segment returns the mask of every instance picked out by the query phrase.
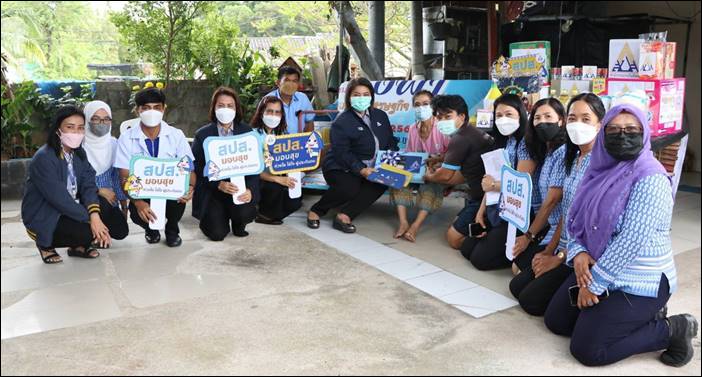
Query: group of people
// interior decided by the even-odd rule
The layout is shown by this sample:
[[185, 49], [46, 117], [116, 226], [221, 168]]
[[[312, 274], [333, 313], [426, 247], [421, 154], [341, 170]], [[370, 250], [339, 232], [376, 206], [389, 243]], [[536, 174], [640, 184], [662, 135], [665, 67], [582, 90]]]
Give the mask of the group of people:
[[[670, 366], [684, 366], [694, 356], [691, 340], [697, 333], [698, 322], [689, 314], [667, 316], [667, 302], [678, 286], [670, 238], [673, 195], [669, 178], [650, 150], [650, 133], [645, 112], [631, 104], [619, 104], [606, 111], [598, 96], [586, 92], [575, 97], [564, 107], [556, 98], [541, 99], [528, 114], [519, 96], [507, 94], [494, 101], [494, 126], [488, 133], [469, 125], [469, 107], [461, 96], [418, 91], [412, 98], [417, 122], [409, 130], [406, 151], [428, 153], [424, 183], [388, 191], [400, 222], [394, 236], [414, 242], [425, 219], [441, 206], [448, 187], [463, 187], [464, 206], [446, 232], [447, 242], [479, 270], [512, 269], [515, 275], [508, 287], [528, 314], [544, 317], [546, 327], [554, 333], [571, 337], [571, 354], [584, 365], [608, 365], [635, 354], [662, 350], [660, 360]], [[313, 109], [305, 94], [296, 92], [301, 73], [290, 67], [280, 68], [276, 90], [262, 98], [248, 124], [244, 122], [240, 100], [234, 88], [220, 87], [214, 92], [209, 109], [209, 123], [197, 130], [191, 147], [182, 131], [162, 121], [167, 102], [161, 89], [147, 88], [135, 95], [137, 119], [122, 131], [118, 140], [111, 136], [112, 115], [108, 103], [92, 100], [82, 110], [71, 106], [59, 109], [49, 131], [48, 141], [31, 160], [21, 217], [45, 264], [63, 261], [55, 248], [68, 247], [68, 256], [94, 258], [115, 239], [122, 239], [128, 235], [127, 218], [144, 229], [147, 243], [160, 243], [161, 233], [148, 227], [156, 218], [148, 200], [130, 198], [124, 188], [132, 155], [166, 158], [190, 157], [194, 161], [189, 190], [181, 199], [166, 201], [165, 243], [174, 248], [182, 243], [178, 224], [192, 198], [192, 213], [206, 238], [221, 242], [230, 232], [236, 237], [247, 237], [246, 226], [253, 221], [276, 226], [302, 206], [301, 198], [290, 198], [287, 190], [300, 184], [293, 178], [266, 170], [259, 175], [246, 176], [246, 190], [242, 192], [227, 179], [213, 182], [204, 176], [205, 159], [204, 140], [209, 137], [238, 135], [256, 130], [262, 137], [313, 130], [312, 117], [300, 112]], [[353, 221], [389, 190], [386, 186], [369, 180], [380, 150], [399, 150], [387, 113], [374, 107], [375, 94], [371, 82], [361, 77], [347, 83], [344, 108], [331, 125], [331, 144], [321, 164], [329, 188], [307, 213], [307, 227], [319, 229], [322, 216], [337, 208], [332, 227], [348, 234], [356, 231]], [[499, 204], [487, 205], [485, 192], [501, 192], [500, 178], [486, 175], [481, 154], [504, 148], [508, 166], [531, 175], [534, 186], [529, 230], [518, 235], [509, 260], [506, 256], [507, 223], [499, 217]], [[411, 223], [407, 211], [416, 207], [417, 215]], [[298, 129], [297, 118], [302, 117], [303, 129]]]

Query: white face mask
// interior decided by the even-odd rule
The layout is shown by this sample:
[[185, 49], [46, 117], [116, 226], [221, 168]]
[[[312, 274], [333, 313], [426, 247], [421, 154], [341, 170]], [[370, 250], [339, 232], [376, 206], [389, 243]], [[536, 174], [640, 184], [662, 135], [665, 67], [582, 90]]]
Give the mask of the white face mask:
[[273, 129], [277, 127], [280, 123], [281, 119], [282, 118], [277, 116], [271, 115], [263, 115], [262, 120], [266, 127]]
[[418, 120], [423, 121], [427, 120], [432, 117], [433, 113], [433, 111], [430, 105], [423, 105], [425, 106], [415, 107], [415, 115]]
[[141, 123], [148, 127], [155, 127], [161, 124], [163, 116], [163, 112], [156, 110], [148, 110], [140, 113], [140, 117]]
[[495, 124], [501, 134], [505, 136], [509, 136], [515, 132], [519, 129], [520, 125], [519, 121], [515, 119], [507, 117], [500, 117], [495, 120]]
[[230, 124], [234, 120], [236, 115], [236, 111], [234, 109], [228, 108], [220, 108], [215, 111], [215, 115], [218, 121], [222, 124]]
[[597, 128], [593, 125], [588, 124], [581, 122], [573, 122], [567, 124], [566, 128], [571, 141], [578, 146], [587, 144], [594, 140], [598, 132]]

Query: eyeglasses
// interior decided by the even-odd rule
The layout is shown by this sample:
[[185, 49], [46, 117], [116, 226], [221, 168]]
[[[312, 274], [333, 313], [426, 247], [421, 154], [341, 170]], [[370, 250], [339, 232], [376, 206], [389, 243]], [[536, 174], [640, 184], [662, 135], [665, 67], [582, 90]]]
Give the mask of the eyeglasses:
[[621, 134], [619, 133], [631, 134], [642, 133], [640, 126], [633, 124], [622, 125], [610, 124], [605, 129], [605, 134]]
[[90, 122], [95, 124], [110, 125], [112, 121], [112, 119], [108, 117], [109, 118], [98, 118], [95, 117], [91, 118]]

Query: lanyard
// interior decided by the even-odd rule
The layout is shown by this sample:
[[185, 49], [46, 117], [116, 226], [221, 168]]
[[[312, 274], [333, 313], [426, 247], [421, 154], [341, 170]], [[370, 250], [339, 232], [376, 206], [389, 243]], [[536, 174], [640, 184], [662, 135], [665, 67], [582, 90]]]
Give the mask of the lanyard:
[[152, 141], [151, 139], [147, 139], [145, 140], [147, 148], [151, 157], [157, 158], [158, 157], [159, 147], [159, 139], [158, 137]]

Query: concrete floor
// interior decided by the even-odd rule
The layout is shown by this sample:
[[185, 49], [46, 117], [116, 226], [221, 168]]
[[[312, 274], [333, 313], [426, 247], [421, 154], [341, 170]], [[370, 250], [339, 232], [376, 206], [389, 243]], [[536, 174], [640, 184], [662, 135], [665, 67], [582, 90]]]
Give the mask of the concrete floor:
[[[374, 267], [374, 262], [345, 251], [339, 239], [315, 239], [302, 232], [304, 221], [302, 212], [287, 220], [285, 227], [250, 225], [251, 236], [243, 240], [230, 237], [220, 244], [204, 240], [193, 218], [186, 214], [181, 224], [184, 245], [177, 249], [144, 244], [142, 229], [132, 226], [130, 237], [116, 243], [97, 260], [65, 259], [64, 265], [44, 265], [24, 232], [19, 216], [19, 202], [2, 202], [2, 374], [487, 374], [690, 375], [701, 371], [699, 334], [695, 341], [696, 353], [692, 362], [680, 370], [662, 365], [655, 354], [639, 355], [605, 368], [586, 368], [577, 363], [568, 353], [568, 340], [548, 333], [540, 318], [530, 317], [515, 306], [476, 318]], [[391, 238], [396, 223], [392, 209], [384, 198], [356, 221], [360, 241], [377, 243], [421, 260], [508, 298], [507, 284], [511, 274], [507, 271], [485, 273], [475, 270], [442, 240], [445, 227], [460, 208], [460, 201], [452, 199], [428, 221], [415, 244]], [[679, 193], [676, 201], [672, 237], [681, 288], [669, 301], [669, 313], [688, 312], [700, 319], [700, 194]], [[313, 196], [305, 200], [305, 209], [317, 198]], [[321, 225], [330, 228], [329, 220]]]

